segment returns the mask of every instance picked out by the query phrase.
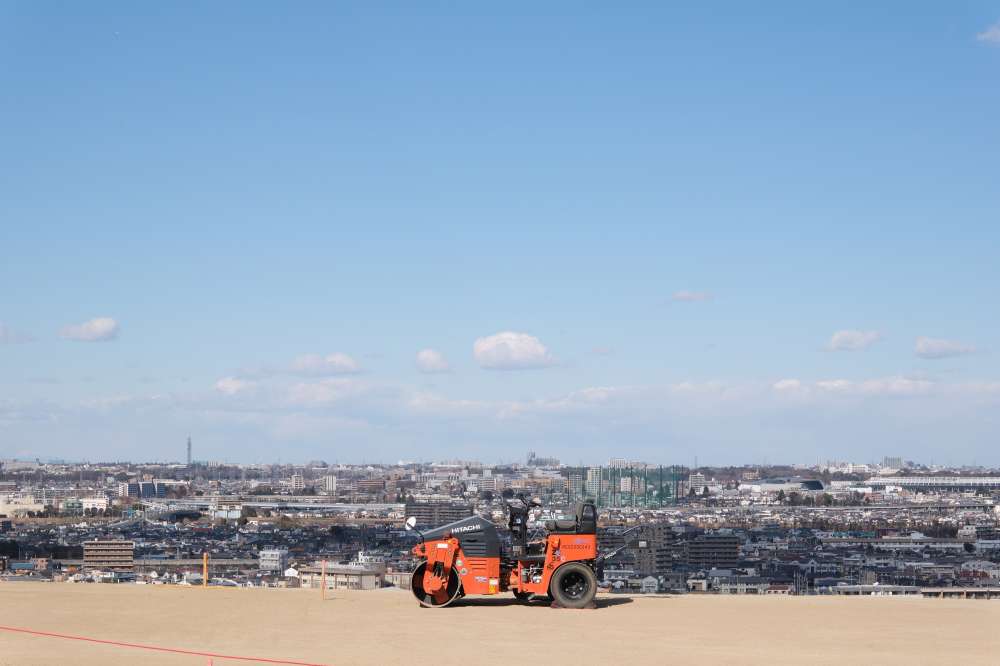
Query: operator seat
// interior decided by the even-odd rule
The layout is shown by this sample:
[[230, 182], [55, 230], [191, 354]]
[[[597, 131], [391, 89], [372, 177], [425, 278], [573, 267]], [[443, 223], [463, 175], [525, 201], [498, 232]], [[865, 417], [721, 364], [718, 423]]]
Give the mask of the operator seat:
[[577, 534], [577, 524], [576, 520], [560, 519], [555, 520], [550, 520], [546, 521], [545, 526], [546, 530], [550, 533], [556, 533]]
[[597, 518], [597, 511], [593, 501], [587, 500], [577, 504], [575, 519], [550, 520], [545, 522], [545, 527], [548, 532], [554, 534], [596, 534]]
[[586, 500], [578, 504], [576, 518], [578, 534], [597, 534], [597, 511], [596, 506], [592, 500]]

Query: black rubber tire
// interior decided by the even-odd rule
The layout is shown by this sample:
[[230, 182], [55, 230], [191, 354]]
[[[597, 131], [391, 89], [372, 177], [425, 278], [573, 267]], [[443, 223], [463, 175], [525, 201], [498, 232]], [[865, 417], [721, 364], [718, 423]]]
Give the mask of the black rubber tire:
[[570, 562], [559, 567], [552, 576], [549, 590], [552, 598], [557, 605], [566, 608], [579, 609], [588, 607], [592, 605], [597, 591], [597, 580], [592, 568], [578, 562]]
[[411, 578], [411, 590], [414, 596], [423, 607], [434, 608], [442, 608], [447, 606], [463, 595], [458, 571], [453, 568], [448, 581], [448, 599], [442, 603], [437, 603], [433, 596], [424, 592], [422, 585], [423, 578], [426, 567], [426, 562], [421, 562], [415, 570]]

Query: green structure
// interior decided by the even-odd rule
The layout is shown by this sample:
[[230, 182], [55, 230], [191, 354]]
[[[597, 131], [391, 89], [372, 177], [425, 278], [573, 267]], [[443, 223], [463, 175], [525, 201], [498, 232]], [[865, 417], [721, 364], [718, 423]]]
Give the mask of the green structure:
[[686, 478], [682, 468], [674, 466], [617, 466], [613, 467], [600, 466], [571, 471], [569, 475], [568, 494], [572, 500], [593, 499], [600, 508], [661, 508], [675, 504], [681, 482]]

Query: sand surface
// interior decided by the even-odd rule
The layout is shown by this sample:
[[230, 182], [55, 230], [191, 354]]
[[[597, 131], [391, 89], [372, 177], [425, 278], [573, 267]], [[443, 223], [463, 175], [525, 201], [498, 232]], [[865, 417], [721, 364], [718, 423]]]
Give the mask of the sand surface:
[[[1000, 664], [1000, 601], [948, 600], [913, 598], [753, 597], [684, 596], [627, 598], [601, 595], [597, 610], [555, 610], [541, 604], [524, 606], [507, 599], [470, 598], [448, 609], [422, 609], [405, 591], [389, 590], [366, 592], [336, 591], [324, 602], [318, 590], [209, 589], [126, 585], [0, 583], [0, 625], [201, 651], [303, 661], [340, 666], [352, 664], [430, 664], [523, 663], [550, 664], [660, 664], [680, 661], [691, 664], [759, 664], [847, 663], [864, 664]], [[0, 631], [0, 665], [208, 664], [206, 657], [165, 654]], [[251, 663], [214, 659], [213, 664]]]

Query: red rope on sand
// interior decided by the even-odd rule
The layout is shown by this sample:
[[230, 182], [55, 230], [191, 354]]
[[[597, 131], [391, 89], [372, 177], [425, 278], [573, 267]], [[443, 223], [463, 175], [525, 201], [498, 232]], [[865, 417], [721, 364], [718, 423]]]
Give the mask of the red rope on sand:
[[110, 645], [129, 648], [213, 658], [240, 661], [298, 666], [327, 666], [323, 664], [307, 662], [256, 657], [241, 656], [164, 647], [107, 640], [81, 636], [76, 636], [0, 625], [0, 631], [5, 631], [54, 638]]

